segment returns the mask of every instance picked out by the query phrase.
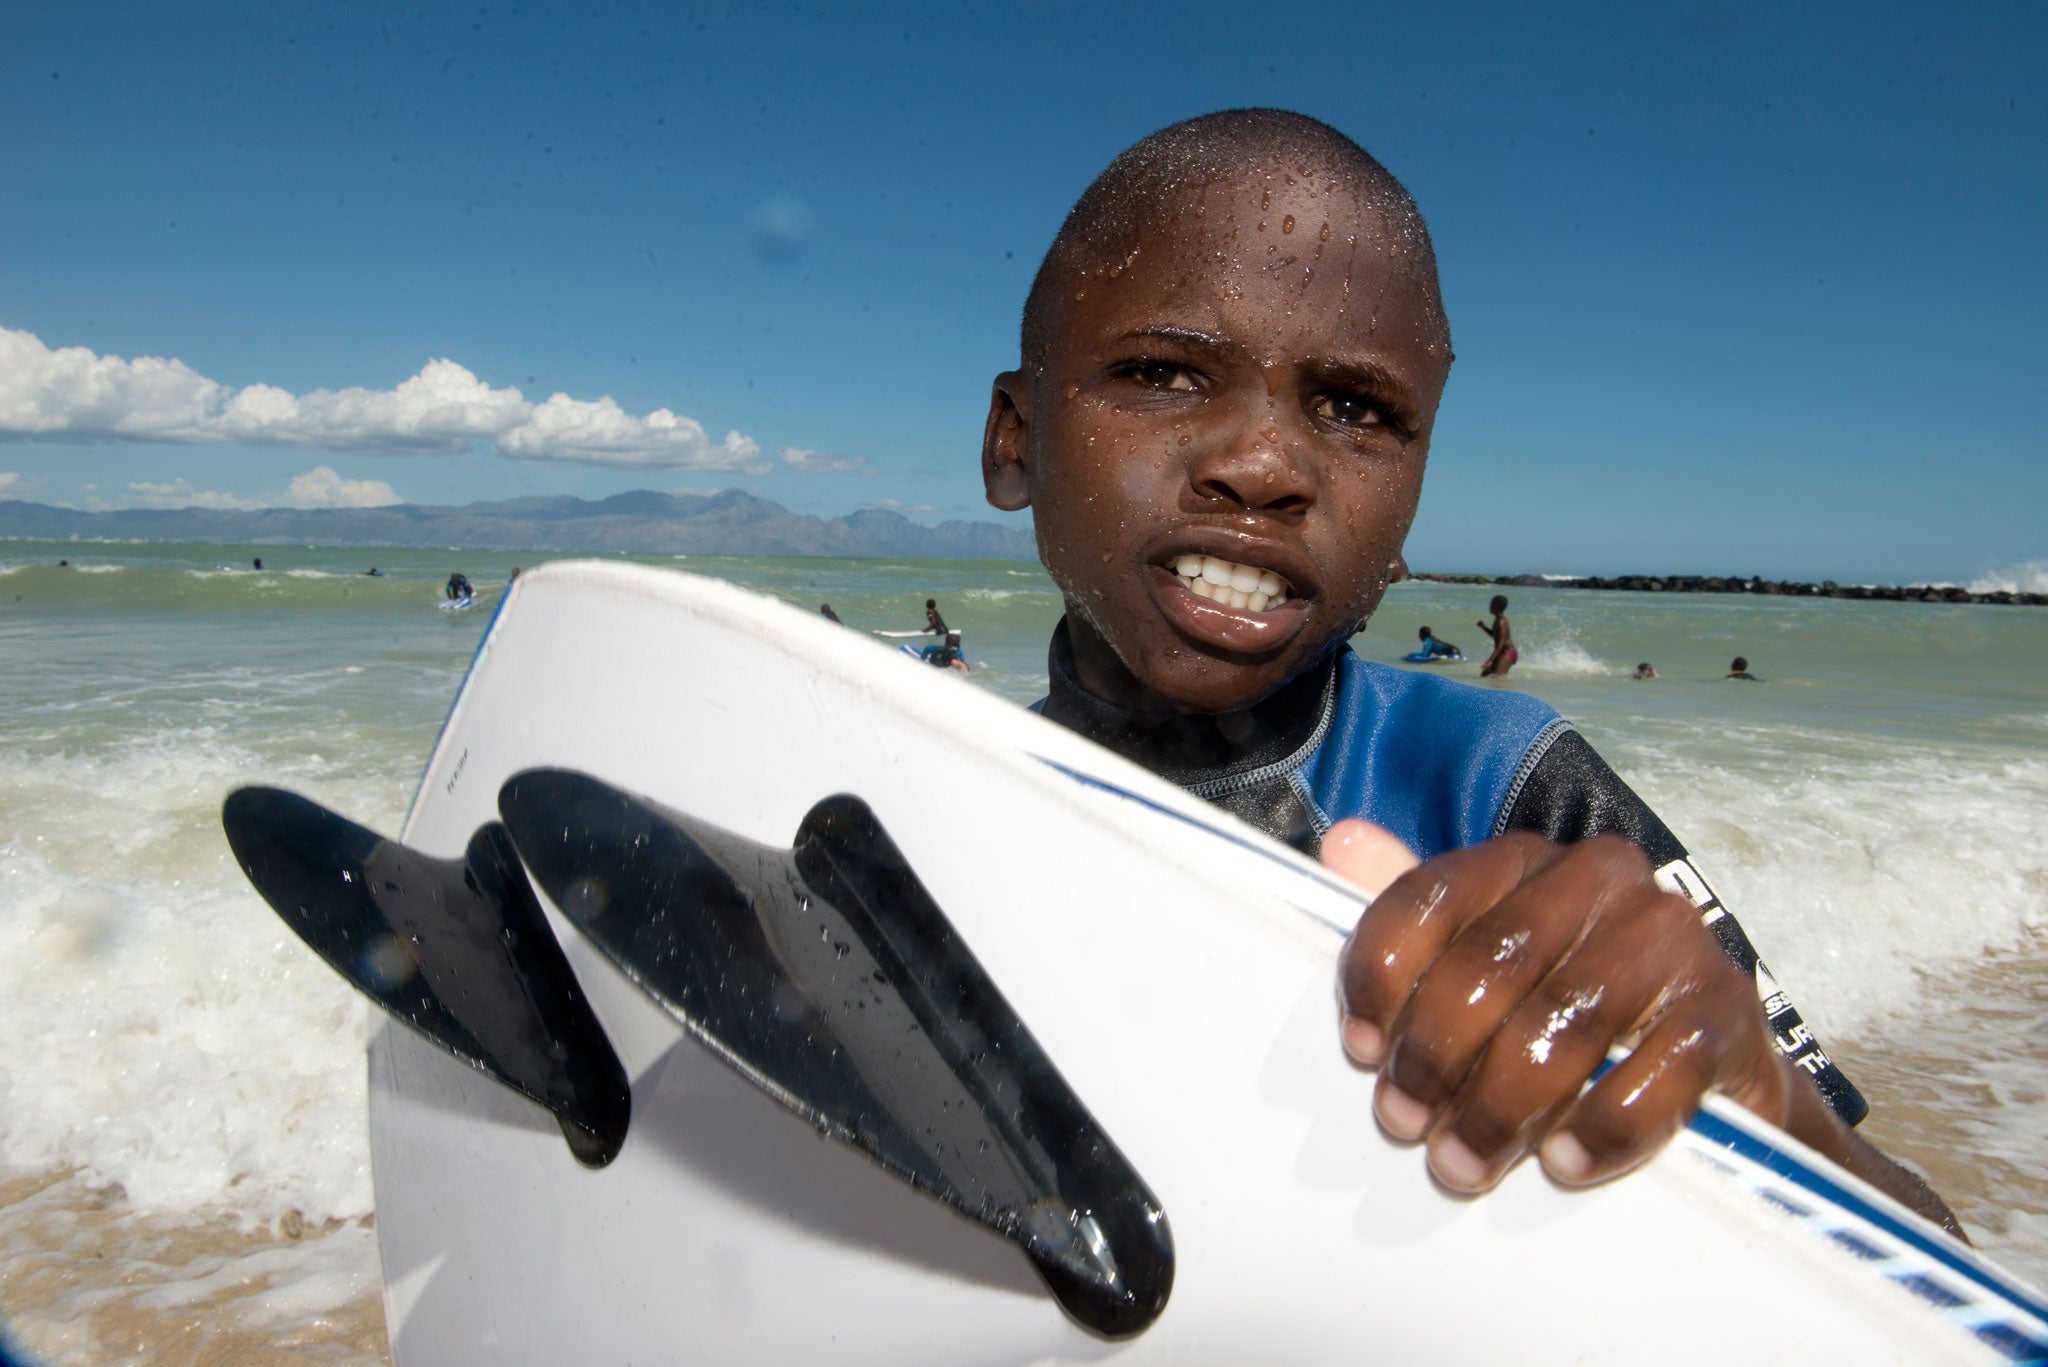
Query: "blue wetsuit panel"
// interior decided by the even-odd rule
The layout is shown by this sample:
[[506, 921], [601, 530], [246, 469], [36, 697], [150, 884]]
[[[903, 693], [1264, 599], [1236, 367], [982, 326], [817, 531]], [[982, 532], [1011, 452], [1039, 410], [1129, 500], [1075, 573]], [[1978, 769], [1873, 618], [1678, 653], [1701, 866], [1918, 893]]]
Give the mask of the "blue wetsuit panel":
[[1328, 736], [1300, 771], [1313, 801], [1328, 821], [1361, 816], [1394, 832], [1421, 860], [1492, 838], [1518, 778], [1541, 756], [1531, 748], [1560, 718], [1548, 705], [1522, 694], [1478, 688], [1443, 678], [1362, 661], [1347, 650], [1339, 659], [1338, 697]]

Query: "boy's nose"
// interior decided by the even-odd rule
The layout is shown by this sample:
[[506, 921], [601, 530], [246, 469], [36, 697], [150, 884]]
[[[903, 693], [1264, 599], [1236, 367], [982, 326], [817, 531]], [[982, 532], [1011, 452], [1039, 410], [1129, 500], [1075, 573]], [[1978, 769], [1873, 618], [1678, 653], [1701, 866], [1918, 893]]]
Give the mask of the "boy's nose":
[[1207, 498], [1231, 502], [1247, 510], [1287, 514], [1302, 514], [1315, 502], [1316, 482], [1298, 444], [1269, 410], [1255, 412], [1226, 432], [1217, 432], [1191, 443], [1188, 476], [1195, 491]]

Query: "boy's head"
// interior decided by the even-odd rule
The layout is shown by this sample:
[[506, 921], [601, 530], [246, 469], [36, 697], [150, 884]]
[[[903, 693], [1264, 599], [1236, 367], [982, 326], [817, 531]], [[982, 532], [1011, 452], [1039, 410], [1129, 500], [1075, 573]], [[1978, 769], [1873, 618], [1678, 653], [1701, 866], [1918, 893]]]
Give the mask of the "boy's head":
[[1431, 628], [1425, 624], [1419, 629], [1418, 636], [1419, 640], [1426, 642], [1430, 640], [1432, 635]]
[[1041, 556], [1065, 596], [1080, 683], [1100, 695], [1214, 713], [1250, 705], [1322, 659], [1362, 624], [1384, 593], [1416, 509], [1433, 420], [1452, 357], [1427, 230], [1406, 191], [1364, 151], [1324, 124], [1282, 111], [1240, 110], [1192, 120], [1152, 135], [1117, 158], [1076, 203], [1041, 267], [1024, 314], [1021, 369], [996, 377], [983, 452], [988, 499], [1002, 509], [1034, 508]]
[[1490, 612], [1497, 615], [1504, 613], [1508, 606], [1508, 598], [1503, 595], [1495, 595], [1490, 601], [1489, 608]]
[[1735, 657], [1731, 662], [1730, 673], [1742, 673], [1748, 671], [1749, 665], [1746, 657]]

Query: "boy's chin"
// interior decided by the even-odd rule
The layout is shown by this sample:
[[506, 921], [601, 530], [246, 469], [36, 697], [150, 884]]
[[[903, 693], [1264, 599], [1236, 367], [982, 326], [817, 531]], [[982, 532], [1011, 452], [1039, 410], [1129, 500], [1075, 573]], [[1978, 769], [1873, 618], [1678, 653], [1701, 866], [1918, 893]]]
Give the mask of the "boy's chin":
[[1136, 680], [1143, 692], [1181, 712], [1196, 714], [1223, 714], [1250, 708], [1270, 697], [1302, 672], [1301, 668], [1288, 668], [1275, 661], [1256, 663], [1223, 660], [1187, 652], [1169, 667], [1136, 671]]

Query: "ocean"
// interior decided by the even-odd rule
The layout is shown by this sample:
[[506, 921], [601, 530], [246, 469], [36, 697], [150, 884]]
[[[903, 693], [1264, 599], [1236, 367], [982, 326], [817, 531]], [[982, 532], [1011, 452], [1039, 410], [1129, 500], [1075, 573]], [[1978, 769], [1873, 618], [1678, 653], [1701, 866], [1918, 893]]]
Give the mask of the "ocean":
[[[0, 1316], [13, 1347], [52, 1363], [382, 1363], [384, 1342], [365, 1127], [363, 1043], [372, 1012], [284, 929], [239, 876], [219, 831], [221, 798], [245, 782], [289, 786], [382, 831], [396, 831], [433, 740], [510, 572], [536, 553], [0, 541], [0, 1040]], [[1543, 697], [1571, 719], [1684, 838], [1825, 1043], [1874, 1104], [1866, 1134], [1931, 1175], [1979, 1244], [2040, 1285], [2048, 1275], [2048, 758], [2048, 609], [1507, 588], [1521, 660], [1506, 685]], [[920, 628], [927, 596], [962, 633], [974, 682], [1020, 704], [1039, 696], [1059, 596], [1035, 564], [628, 556], [724, 578], [812, 610], [825, 601], [855, 630]], [[1425, 623], [1478, 658], [1488, 586], [1398, 585], [1354, 647], [1369, 659], [1397, 660]], [[437, 612], [446, 575], [459, 568], [484, 592], [478, 611]], [[1732, 656], [1747, 656], [1759, 685], [1724, 680]], [[1629, 677], [1639, 660], [1656, 665], [1654, 682]]]

